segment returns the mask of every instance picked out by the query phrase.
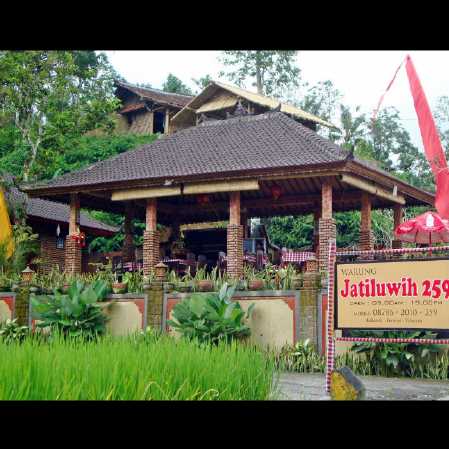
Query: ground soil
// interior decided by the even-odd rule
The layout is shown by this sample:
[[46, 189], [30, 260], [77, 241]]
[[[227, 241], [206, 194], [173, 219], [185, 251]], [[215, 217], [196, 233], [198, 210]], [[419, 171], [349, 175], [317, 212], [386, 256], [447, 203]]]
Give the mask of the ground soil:
[[[449, 400], [449, 381], [441, 381], [401, 378], [387, 378], [371, 376], [358, 376], [366, 388], [366, 400]], [[279, 377], [277, 399], [284, 400], [330, 400], [330, 398], [325, 392], [325, 378], [323, 374], [314, 374], [282, 373]]]

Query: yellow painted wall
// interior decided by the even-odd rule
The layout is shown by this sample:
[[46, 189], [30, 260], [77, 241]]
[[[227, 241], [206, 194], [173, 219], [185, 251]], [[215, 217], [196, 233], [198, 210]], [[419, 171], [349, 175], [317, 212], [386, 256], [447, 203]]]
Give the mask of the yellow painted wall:
[[[261, 298], [238, 299], [237, 301], [241, 306], [245, 313], [253, 302], [256, 304], [248, 321], [248, 325], [251, 329], [251, 341], [264, 347], [269, 347], [275, 349], [279, 349], [286, 344], [294, 344], [294, 313], [283, 299], [279, 298], [269, 298], [265, 299]], [[179, 333], [169, 327], [168, 333], [175, 337], [179, 337]], [[172, 319], [173, 310], [171, 310], [168, 318]]]
[[131, 301], [121, 302], [114, 302], [104, 309], [105, 314], [107, 315], [109, 319], [106, 326], [107, 332], [115, 336], [121, 336], [133, 333], [142, 329], [142, 315], [139, 310], [137, 305]]
[[293, 312], [285, 302], [281, 299], [260, 299], [254, 300], [238, 300], [243, 310], [247, 311], [252, 302], [256, 304], [247, 325], [251, 328], [251, 341], [261, 345], [261, 346], [275, 348], [279, 349], [286, 344], [294, 344], [294, 325]]
[[0, 299], [0, 323], [5, 321], [8, 319], [12, 319], [12, 315], [11, 311], [5, 301]]

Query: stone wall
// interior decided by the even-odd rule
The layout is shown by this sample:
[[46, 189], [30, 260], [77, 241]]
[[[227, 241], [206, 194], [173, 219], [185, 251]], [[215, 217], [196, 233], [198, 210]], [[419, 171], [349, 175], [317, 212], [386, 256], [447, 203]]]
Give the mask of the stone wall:
[[145, 230], [143, 234], [143, 270], [145, 275], [149, 275], [153, 271], [155, 266], [159, 263], [160, 259], [160, 239], [158, 231], [149, 231]]
[[320, 272], [328, 272], [329, 241], [332, 239], [336, 239], [336, 224], [335, 219], [331, 218], [321, 218], [319, 221], [319, 252], [318, 256], [319, 264], [319, 268]]
[[47, 235], [40, 233], [40, 257], [42, 260], [42, 264], [39, 265], [39, 272], [44, 274], [48, 274], [51, 270], [55, 268], [60, 271], [64, 271], [65, 265], [65, 249], [58, 249], [56, 246], [57, 236]]
[[240, 279], [243, 274], [243, 235], [244, 231], [242, 225], [227, 225], [227, 272], [230, 277], [236, 279]]
[[70, 274], [77, 274], [81, 273], [82, 269], [82, 256], [81, 249], [78, 243], [69, 235], [66, 237], [65, 248], [65, 271]]

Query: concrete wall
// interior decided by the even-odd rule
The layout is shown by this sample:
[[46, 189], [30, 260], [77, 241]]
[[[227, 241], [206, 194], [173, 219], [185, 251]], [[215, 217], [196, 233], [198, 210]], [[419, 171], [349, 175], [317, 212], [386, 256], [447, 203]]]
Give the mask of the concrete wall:
[[[113, 294], [108, 296], [108, 301], [100, 303], [106, 316], [108, 317], [106, 328], [106, 333], [116, 336], [121, 336], [130, 334], [140, 330], [145, 330], [147, 325], [147, 296], [143, 294]], [[36, 315], [34, 314], [30, 306], [30, 316], [29, 325], [33, 330], [39, 322]]]
[[[320, 315], [317, 309], [318, 305], [316, 290], [314, 298], [312, 293], [295, 290], [281, 291], [265, 290], [267, 291], [248, 291], [236, 292], [233, 300], [239, 302], [243, 310], [247, 310], [251, 304], [255, 303], [252, 315], [248, 322], [251, 332], [251, 340], [262, 346], [280, 349], [284, 344], [292, 344], [301, 339], [310, 338], [315, 345], [320, 349], [321, 342], [318, 336], [321, 330], [321, 324], [312, 318]], [[165, 322], [172, 317], [173, 309], [177, 303], [190, 295], [189, 293], [166, 293], [164, 297], [163, 328], [166, 332], [177, 335]], [[311, 308], [315, 309], [312, 313]]]

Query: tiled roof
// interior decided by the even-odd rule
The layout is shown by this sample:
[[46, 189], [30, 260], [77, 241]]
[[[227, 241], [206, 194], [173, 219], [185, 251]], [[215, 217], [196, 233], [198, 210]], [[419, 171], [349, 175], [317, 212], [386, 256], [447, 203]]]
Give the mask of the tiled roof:
[[150, 144], [147, 144], [104, 161], [96, 163], [84, 169], [64, 175], [51, 181], [47, 185], [31, 186], [25, 190], [36, 188], [80, 186], [134, 180], [178, 177], [236, 172], [257, 169], [266, 169], [305, 166], [343, 162], [349, 153], [281, 112], [270, 112], [264, 114], [236, 117], [225, 120], [207, 121], [197, 126], [182, 130], [172, 135], [163, 137]]
[[[6, 195], [12, 197], [13, 201], [19, 202], [19, 204], [26, 204], [26, 213], [28, 218], [32, 218], [35, 217], [55, 221], [69, 223], [69, 206], [64, 204], [37, 198], [29, 198], [25, 193], [21, 192], [15, 187], [10, 187]], [[110, 233], [112, 234], [118, 232], [118, 228], [102, 223], [91, 218], [86, 214], [80, 211], [80, 227]]]
[[131, 84], [122, 82], [120, 81], [116, 81], [116, 86], [126, 89], [143, 98], [148, 99], [160, 104], [169, 105], [177, 107], [182, 108], [194, 98], [193, 96], [183, 95], [174, 93], [164, 92], [164, 91], [152, 88], [148, 88], [138, 87]]

